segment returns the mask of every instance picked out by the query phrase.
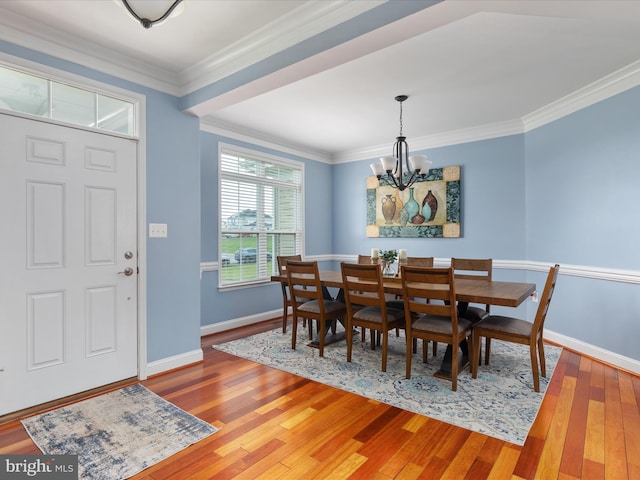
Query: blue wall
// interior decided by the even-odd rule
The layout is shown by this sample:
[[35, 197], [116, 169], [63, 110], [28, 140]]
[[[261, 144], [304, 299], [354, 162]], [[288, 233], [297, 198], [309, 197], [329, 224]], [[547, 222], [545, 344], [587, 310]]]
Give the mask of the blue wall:
[[[636, 87], [530, 132], [526, 136], [526, 178], [527, 258], [531, 260], [606, 269], [640, 270], [640, 225], [638, 209], [640, 205], [640, 114], [640, 88]], [[640, 352], [636, 339], [640, 338], [640, 285], [621, 282], [561, 275], [546, 326], [551, 330], [635, 359], [640, 359]]]
[[509, 259], [523, 259], [525, 255], [525, 226], [523, 213], [525, 207], [524, 184], [524, 149], [523, 136], [519, 135], [486, 141], [469, 143], [412, 153], [427, 153], [434, 167], [461, 165], [462, 199], [462, 237], [458, 239], [446, 238], [404, 238], [398, 239], [366, 238], [366, 176], [370, 174], [369, 164], [378, 159], [336, 165], [333, 172], [334, 190], [334, 230], [333, 235], [334, 252], [338, 254], [355, 254], [367, 252], [372, 248], [389, 249], [406, 248], [409, 256], [458, 257], [473, 256], [477, 257]]
[[168, 223], [168, 239], [147, 239], [147, 342], [149, 362], [200, 349], [200, 282], [199, 277], [200, 255], [200, 181], [199, 122], [197, 118], [182, 113], [178, 107], [178, 98], [69, 62], [5, 42], [0, 41], [0, 51], [61, 70], [146, 95], [147, 143], [146, 161], [147, 171], [147, 223]]

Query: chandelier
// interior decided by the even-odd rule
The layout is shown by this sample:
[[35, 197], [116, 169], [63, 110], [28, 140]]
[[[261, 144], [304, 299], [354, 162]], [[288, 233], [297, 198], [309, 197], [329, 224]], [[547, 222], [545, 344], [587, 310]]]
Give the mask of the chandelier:
[[[176, 16], [180, 14], [184, 5], [183, 3], [180, 9], [176, 10], [183, 0], [174, 0], [165, 12], [164, 6], [157, 5], [161, 2], [153, 1], [155, 2], [136, 0], [138, 1], [128, 0], [121, 0], [123, 5], [127, 10], [145, 29], [149, 29], [154, 25], [162, 23], [171, 16]], [[130, 1], [136, 4], [135, 9], [130, 5]], [[153, 20], [149, 19], [152, 17], [158, 17]], [[162, 7], [162, 11], [158, 9]]]
[[379, 180], [383, 180], [387, 184], [402, 191], [410, 187], [420, 178], [425, 178], [426, 175], [432, 162], [428, 160], [426, 155], [417, 155], [409, 156], [409, 150], [406, 138], [403, 134], [402, 111], [402, 104], [409, 97], [406, 95], [395, 96], [395, 100], [400, 103], [400, 132], [393, 147], [393, 156], [380, 157], [380, 163], [374, 163], [370, 165], [373, 172]]

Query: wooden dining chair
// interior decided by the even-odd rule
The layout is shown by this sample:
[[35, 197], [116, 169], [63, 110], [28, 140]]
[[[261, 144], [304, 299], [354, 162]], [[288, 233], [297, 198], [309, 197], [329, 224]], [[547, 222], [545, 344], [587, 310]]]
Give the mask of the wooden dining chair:
[[434, 264], [434, 257], [407, 257], [407, 265], [412, 266], [432, 268]]
[[[290, 294], [288, 286], [285, 282], [281, 282], [281, 286], [283, 299], [283, 306], [282, 329], [283, 333], [287, 332], [288, 315], [289, 307], [293, 308], [294, 298]], [[277, 260], [278, 270], [280, 275], [286, 275], [286, 264], [289, 260], [298, 261], [302, 261], [301, 255], [290, 255], [288, 256], [277, 256]], [[294, 317], [293, 322], [298, 320]], [[304, 301], [304, 299], [300, 299], [300, 301]]]
[[[432, 268], [434, 263], [434, 257], [407, 257], [407, 265], [418, 267]], [[404, 302], [402, 299], [402, 295], [398, 294], [399, 295], [395, 295], [395, 299], [387, 301], [387, 306], [393, 308], [404, 309]], [[433, 356], [437, 355], [437, 343], [433, 341]], [[417, 341], [415, 341], [413, 347], [414, 354], [417, 349]], [[398, 336], [398, 331], [396, 331], [396, 336]]]
[[[493, 338], [509, 342], [529, 345], [533, 380], [535, 393], [540, 391], [539, 376], [546, 377], [546, 365], [544, 353], [543, 338], [544, 323], [547, 315], [551, 299], [554, 292], [560, 266], [557, 264], [549, 269], [545, 285], [533, 323], [525, 320], [506, 316], [492, 315], [474, 325], [473, 340], [474, 346], [473, 350], [479, 356], [480, 337]], [[476, 360], [471, 362], [473, 379], [477, 377], [479, 357], [472, 357]], [[490, 351], [487, 346], [485, 364], [489, 364]], [[540, 364], [540, 370], [538, 366], [538, 359]]]
[[378, 265], [354, 264], [342, 263], [341, 267], [347, 312], [347, 321], [345, 325], [347, 340], [347, 361], [352, 362], [353, 329], [358, 326], [371, 330], [371, 349], [374, 350], [376, 345], [376, 331], [380, 334], [382, 342], [382, 363], [381, 368], [382, 372], [386, 372], [388, 348], [388, 331], [395, 328], [403, 328], [405, 324], [403, 309], [387, 308], [381, 269]]
[[[454, 271], [454, 275], [456, 279], [466, 279], [484, 281], [492, 281], [492, 259], [479, 259], [451, 258], [451, 266]], [[459, 310], [459, 316], [466, 318], [475, 323], [486, 318], [490, 315], [490, 305], [487, 304], [483, 306], [467, 305], [463, 308]], [[488, 363], [488, 352], [490, 348], [490, 338], [487, 338], [485, 348], [485, 363]]]
[[[407, 340], [406, 363], [406, 378], [411, 379], [412, 347], [413, 339], [418, 338], [423, 339], [423, 361], [427, 362], [425, 346], [428, 340], [452, 345], [452, 361], [451, 372], [452, 390], [456, 392], [457, 388], [459, 345], [461, 341], [472, 338], [472, 324], [470, 320], [458, 317], [453, 268], [427, 268], [404, 266], [402, 273], [403, 298], [405, 307], [405, 328]], [[428, 300], [440, 300], [432, 303]]]
[[358, 255], [358, 258], [357, 263], [360, 264], [371, 264], [371, 256], [365, 255]]
[[[308, 262], [300, 261], [287, 261], [286, 269], [291, 298], [307, 300], [302, 302], [293, 301], [293, 319], [301, 317], [307, 319], [309, 326], [314, 319], [318, 322], [319, 348], [319, 355], [323, 358], [325, 338], [328, 328], [334, 322], [345, 317], [346, 313], [346, 307], [344, 303], [326, 298], [320, 279], [317, 261]], [[293, 321], [292, 326], [292, 349], [296, 349], [297, 325], [298, 321]]]

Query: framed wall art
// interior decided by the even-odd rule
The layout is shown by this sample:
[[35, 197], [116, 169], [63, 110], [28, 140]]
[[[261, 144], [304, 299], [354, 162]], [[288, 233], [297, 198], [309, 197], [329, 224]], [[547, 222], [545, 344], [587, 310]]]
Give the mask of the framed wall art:
[[431, 168], [424, 179], [419, 179], [410, 187], [402, 191], [388, 185], [383, 181], [379, 181], [376, 176], [367, 176], [367, 237], [383, 238], [406, 237], [429, 238], [459, 238], [461, 234], [461, 189], [460, 166]]

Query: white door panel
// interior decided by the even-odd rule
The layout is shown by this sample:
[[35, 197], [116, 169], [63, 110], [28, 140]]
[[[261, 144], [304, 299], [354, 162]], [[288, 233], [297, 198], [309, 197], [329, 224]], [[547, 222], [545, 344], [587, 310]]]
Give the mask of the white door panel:
[[[137, 375], [136, 143], [131, 140], [0, 114], [0, 204], [2, 223], [0, 245], [0, 415]], [[122, 274], [128, 267], [134, 272], [129, 276]], [[132, 258], [125, 258], [125, 252], [132, 252]]]

